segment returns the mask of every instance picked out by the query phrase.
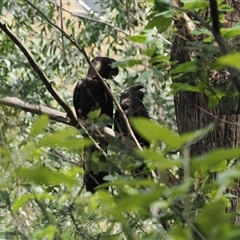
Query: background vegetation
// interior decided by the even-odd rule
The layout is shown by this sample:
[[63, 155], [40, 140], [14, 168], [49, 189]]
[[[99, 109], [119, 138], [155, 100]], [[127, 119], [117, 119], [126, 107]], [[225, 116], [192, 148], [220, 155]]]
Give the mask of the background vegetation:
[[[86, 9], [81, 1], [1, 0], [0, 5], [1, 13], [0, 56], [0, 123], [1, 127], [0, 136], [0, 239], [178, 239], [239, 239], [239, 184], [240, 170], [238, 161], [239, 153], [239, 98], [240, 82], [238, 70], [240, 64], [239, 43], [239, 1], [187, 0], [182, 1], [146, 0], [142, 1], [130, 0], [96, 1], [95, 11]], [[76, 128], [69, 107], [73, 110], [72, 93], [76, 82], [85, 75], [88, 68], [88, 60], [98, 55], [112, 57], [118, 61], [120, 73], [113, 81], [109, 81], [114, 96], [118, 99], [121, 92], [134, 84], [141, 83], [148, 89], [144, 101], [152, 120], [132, 119], [132, 126], [151, 142], [151, 148], [142, 150], [125, 146], [119, 139], [111, 140], [108, 153], [110, 192], [101, 187], [93, 196], [84, 189], [82, 164], [84, 160], [82, 154], [83, 147], [93, 142], [87, 138], [83, 138]], [[144, 160], [152, 172], [151, 178], [143, 180], [132, 177], [131, 170]], [[38, 66], [28, 58], [18, 43], [28, 50]], [[102, 126], [104, 118], [94, 122], [93, 127]], [[54, 94], [54, 90], [65, 102], [60, 101]], [[11, 31], [19, 39], [14, 41]]]

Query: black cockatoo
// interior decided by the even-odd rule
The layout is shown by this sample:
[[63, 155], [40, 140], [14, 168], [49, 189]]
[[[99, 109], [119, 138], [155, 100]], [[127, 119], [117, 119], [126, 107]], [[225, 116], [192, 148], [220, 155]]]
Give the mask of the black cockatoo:
[[[105, 114], [111, 118], [112, 120], [113, 116], [113, 102], [111, 97], [97, 76], [93, 68], [90, 67], [86, 76], [78, 81], [75, 87], [73, 95], [73, 102], [77, 117], [86, 120], [90, 112], [99, 109], [100, 111], [100, 115]], [[104, 183], [103, 179], [109, 172], [101, 170], [96, 170], [96, 164], [93, 163], [91, 158], [96, 151], [96, 147], [91, 147], [84, 150], [90, 156], [87, 162], [88, 166], [85, 166], [85, 171], [84, 180], [87, 191], [95, 192], [95, 187]], [[119, 69], [112, 67], [112, 63], [116, 62], [114, 59], [106, 57], [95, 57], [91, 62], [94, 67], [98, 72], [102, 78], [110, 79], [118, 75]], [[107, 142], [106, 141], [98, 143], [106, 152], [107, 148]], [[100, 154], [99, 158], [100, 162], [105, 162], [106, 160], [104, 156]], [[94, 165], [93, 169], [90, 168]]]
[[[120, 104], [128, 119], [132, 117], [143, 117], [149, 119], [149, 116], [147, 111], [142, 101], [144, 96], [145, 88], [141, 85], [136, 85], [131, 87], [125, 91], [120, 95]], [[118, 110], [116, 110], [114, 118], [114, 129], [115, 131], [120, 133], [123, 135], [127, 135], [128, 133], [125, 122], [124, 122], [123, 118]], [[137, 139], [142, 146], [149, 147], [150, 145], [148, 141], [147, 141], [143, 138], [136, 132], [135, 132], [133, 128], [133, 131]], [[144, 167], [145, 169], [145, 164], [142, 164], [139, 168], [135, 169], [135, 171], [134, 172], [138, 174], [143, 171]]]

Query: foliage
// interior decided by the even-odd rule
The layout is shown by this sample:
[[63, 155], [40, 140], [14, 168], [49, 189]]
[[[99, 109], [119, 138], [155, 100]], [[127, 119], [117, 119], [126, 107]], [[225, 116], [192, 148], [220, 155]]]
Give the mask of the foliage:
[[[107, 183], [99, 188], [95, 194], [91, 195], [84, 190], [83, 177], [83, 147], [90, 146], [94, 143], [74, 128], [50, 120], [45, 115], [37, 117], [29, 113], [1, 105], [0, 159], [1, 197], [1, 239], [172, 239], [239, 239], [240, 231], [232, 222], [240, 212], [224, 212], [230, 205], [230, 200], [238, 197], [225, 191], [240, 177], [239, 165], [234, 162], [240, 155], [239, 148], [223, 148], [195, 157], [189, 158], [189, 146], [205, 136], [215, 128], [211, 125], [196, 131], [179, 135], [175, 121], [173, 95], [181, 91], [205, 93], [209, 100], [209, 107], [215, 108], [228, 93], [220, 87], [213, 88], [208, 75], [209, 71], [217, 71], [229, 66], [239, 68], [239, 53], [233, 52], [219, 58], [219, 48], [208, 44], [213, 40], [212, 32], [202, 27], [197, 28], [190, 33], [194, 36], [204, 36], [201, 42], [189, 42], [185, 49], [198, 52], [198, 56], [189, 62], [178, 64], [170, 61], [171, 39], [175, 32], [173, 21], [182, 11], [169, 5], [169, 1], [159, 0], [132, 1], [114, 0], [110, 1], [100, 0], [101, 11], [83, 14], [79, 17], [67, 13], [68, 5], [63, 5], [63, 10], [52, 1], [34, 0], [34, 5], [46, 14], [48, 19], [59, 26], [63, 23], [62, 27], [80, 46], [85, 48], [90, 58], [96, 55], [105, 55], [115, 58], [121, 71], [120, 75], [115, 79], [116, 83], [110, 82], [113, 93], [118, 98], [123, 89], [138, 83], [145, 85], [147, 90], [145, 104], [151, 116], [151, 121], [140, 119], [131, 119], [132, 127], [151, 143], [151, 147], [142, 151], [125, 147], [117, 140], [111, 142], [108, 151], [108, 166], [110, 174], [106, 177]], [[44, 72], [51, 80], [54, 87], [72, 108], [72, 92], [76, 81], [86, 73], [88, 66], [85, 58], [72, 43], [64, 38], [61, 32], [47, 22], [45, 18], [25, 1], [0, 1], [1, 21], [5, 21], [31, 53]], [[49, 93], [22, 53], [5, 34], [0, 34], [1, 59], [0, 66], [0, 96], [16, 96], [29, 103], [40, 104], [56, 109], [62, 110]], [[208, 7], [208, 2], [204, 0], [184, 1], [183, 9], [201, 15]], [[144, 161], [153, 174], [147, 179], [134, 178], [131, 172]], [[239, 36], [239, 23], [233, 27], [221, 29], [222, 36], [227, 39]], [[182, 182], [177, 181], [172, 186], [164, 176], [169, 171], [177, 180], [179, 168], [184, 169], [186, 174]], [[219, 0], [220, 17], [233, 9]], [[97, 119], [89, 128], [95, 128], [104, 124], [104, 119]], [[199, 80], [193, 85], [190, 80], [193, 73]], [[163, 227], [167, 222], [172, 225], [168, 232]], [[239, 93], [231, 92], [231, 96], [235, 97]], [[106, 192], [106, 187], [110, 187], [111, 191]]]

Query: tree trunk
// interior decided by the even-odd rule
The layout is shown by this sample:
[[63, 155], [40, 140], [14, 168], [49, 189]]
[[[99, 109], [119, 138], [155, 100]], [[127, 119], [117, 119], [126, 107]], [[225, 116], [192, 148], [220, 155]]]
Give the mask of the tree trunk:
[[[234, 147], [239, 146], [239, 130], [237, 126], [239, 123], [239, 118], [237, 114], [227, 113], [223, 112], [221, 106], [224, 103], [222, 102], [213, 109], [208, 108], [208, 97], [202, 93], [199, 93], [182, 91], [177, 93], [174, 97], [175, 109], [179, 135], [180, 134], [197, 130], [206, 126], [211, 123], [214, 123], [214, 127], [212, 131], [208, 133], [205, 137], [201, 139], [189, 147], [190, 157], [201, 155], [209, 152], [214, 149], [226, 147]], [[197, 56], [197, 50], [190, 50], [186, 48], [186, 43], [199, 41], [200, 39], [189, 34], [190, 30], [192, 30], [193, 24], [190, 26], [188, 21], [190, 18], [185, 14], [184, 14], [174, 21], [177, 31], [174, 37], [171, 52], [171, 60], [175, 61], [179, 64], [191, 61]], [[212, 89], [222, 82], [228, 83], [228, 75], [227, 71], [213, 71], [208, 69], [206, 63], [206, 74], [210, 80]], [[234, 13], [228, 13], [226, 17], [228, 21], [223, 27], [230, 27], [235, 23], [239, 21], [240, 12], [237, 8]], [[236, 186], [230, 189], [231, 193], [238, 196], [232, 200], [231, 212], [235, 210], [239, 200], [239, 194], [238, 183]], [[193, 74], [186, 80], [189, 85], [195, 85], [200, 81], [197, 75]], [[239, 39], [234, 39], [227, 45], [237, 47], [237, 43], [239, 46]], [[240, 0], [236, 1], [227, 0], [228, 4], [233, 7], [235, 7], [234, 3], [238, 2], [239, 5]], [[233, 110], [238, 110], [238, 101], [235, 101], [236, 103]], [[180, 179], [182, 179], [184, 175], [183, 171], [180, 171]], [[229, 98], [225, 98], [221, 101], [229, 101]], [[211, 44], [216, 46], [216, 43], [208, 43]], [[176, 82], [178, 80], [172, 80]]]

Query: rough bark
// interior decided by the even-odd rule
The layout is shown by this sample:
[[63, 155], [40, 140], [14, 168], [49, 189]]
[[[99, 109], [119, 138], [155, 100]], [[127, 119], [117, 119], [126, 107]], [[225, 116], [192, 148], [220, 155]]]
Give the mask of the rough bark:
[[[208, 108], [208, 97], [202, 93], [188, 92], [183, 91], [178, 93], [174, 96], [175, 110], [179, 134], [196, 130], [204, 127], [211, 123], [214, 123], [214, 127], [212, 131], [202, 139], [191, 146], [189, 150], [191, 157], [204, 154], [218, 148], [227, 147], [234, 147], [239, 146], [239, 130], [237, 126], [239, 123], [239, 119], [238, 114], [234, 114], [222, 112], [221, 103], [213, 109]], [[174, 35], [171, 53], [171, 60], [175, 61], [179, 64], [191, 61], [197, 54], [197, 50], [191, 51], [186, 48], [186, 44], [189, 42], [195, 42], [201, 40], [199, 37], [194, 38], [189, 32], [189, 27], [186, 19], [186, 15], [184, 13], [175, 20], [175, 26], [177, 30], [176, 34]], [[227, 71], [222, 71], [214, 72], [207, 69], [207, 63], [206, 66], [206, 73], [211, 81], [211, 87], [213, 88], [222, 82], [226, 83], [228, 75]], [[224, 27], [229, 27], [239, 21], [240, 14], [239, 9], [235, 9], [235, 13], [227, 13], [228, 24], [227, 22]], [[193, 74], [186, 80], [189, 85], [195, 85], [199, 80], [197, 75]], [[239, 200], [239, 196], [238, 198], [232, 200], [231, 212], [235, 210]], [[228, 0], [227, 3], [231, 6], [240, 6], [240, 0], [234, 1]], [[239, 44], [239, 39], [228, 42], [228, 46], [233, 46], [237, 47]], [[237, 196], [239, 195], [239, 190], [237, 186], [228, 190]], [[238, 111], [238, 100], [234, 106], [234, 110]], [[180, 170], [180, 178], [183, 178], [184, 173]], [[228, 97], [227, 99], [223, 99], [223, 101], [229, 101]], [[237, 1], [238, 5], [235, 4]], [[215, 43], [211, 44], [214, 46]]]

